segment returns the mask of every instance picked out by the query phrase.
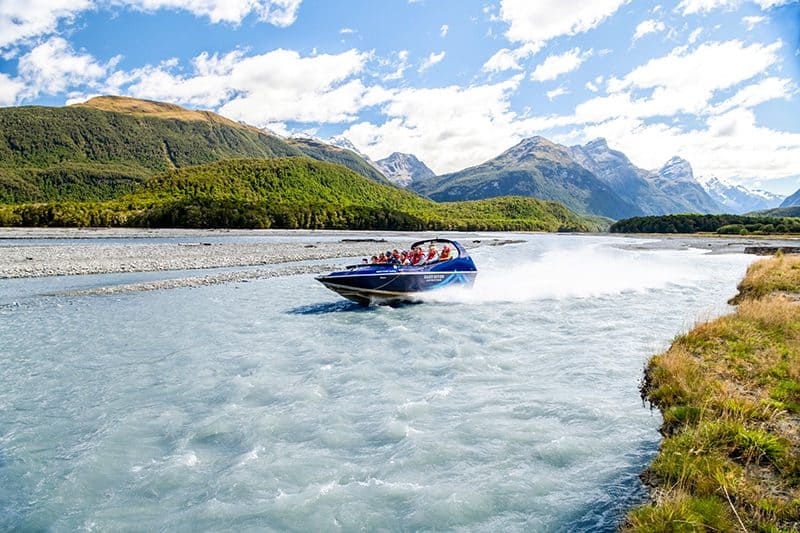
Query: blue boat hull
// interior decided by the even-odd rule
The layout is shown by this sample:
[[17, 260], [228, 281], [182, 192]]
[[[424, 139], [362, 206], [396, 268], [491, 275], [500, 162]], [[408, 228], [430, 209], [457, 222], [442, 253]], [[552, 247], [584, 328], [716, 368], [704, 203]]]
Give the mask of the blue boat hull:
[[346, 270], [334, 272], [315, 278], [331, 290], [350, 300], [366, 305], [410, 301], [416, 300], [421, 293], [452, 286], [472, 287], [477, 274], [477, 270], [472, 260], [461, 246], [453, 241], [445, 241], [453, 244], [459, 252], [458, 258], [422, 266], [380, 265], [362, 265], [350, 267]]

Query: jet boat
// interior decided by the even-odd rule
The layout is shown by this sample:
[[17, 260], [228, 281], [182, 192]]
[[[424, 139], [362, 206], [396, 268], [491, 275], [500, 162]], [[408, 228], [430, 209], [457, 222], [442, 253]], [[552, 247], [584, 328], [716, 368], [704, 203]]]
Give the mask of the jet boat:
[[421, 246], [425, 251], [429, 245], [446, 244], [451, 248], [451, 258], [444, 260], [439, 260], [421, 265], [377, 264], [362, 264], [349, 266], [344, 270], [317, 277], [315, 278], [329, 289], [348, 299], [363, 305], [392, 303], [414, 301], [420, 293], [452, 286], [472, 287], [477, 273], [477, 268], [467, 252], [460, 243], [446, 239], [432, 239], [415, 242], [410, 248]]

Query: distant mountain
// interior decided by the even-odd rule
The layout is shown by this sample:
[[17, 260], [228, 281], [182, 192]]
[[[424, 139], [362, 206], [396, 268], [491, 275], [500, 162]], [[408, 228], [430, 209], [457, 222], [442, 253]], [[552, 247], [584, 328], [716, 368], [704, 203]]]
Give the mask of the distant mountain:
[[410, 188], [437, 201], [451, 201], [470, 200], [512, 195], [527, 196], [560, 202], [576, 212], [594, 214], [617, 219], [645, 214], [641, 208], [623, 199], [613, 191], [611, 187], [573, 159], [571, 150], [539, 136], [524, 140], [495, 158], [479, 165], [457, 172], [412, 182]]
[[668, 194], [658, 188], [650, 172], [635, 166], [624, 153], [616, 150], [610, 149], [605, 139], [600, 138], [592, 141], [583, 146], [574, 146], [569, 149], [575, 160], [605, 183], [619, 196], [624, 200], [640, 208], [645, 215], [652, 215], [684, 212], [691, 210], [683, 200]]
[[800, 189], [794, 193], [786, 198], [780, 205], [780, 207], [788, 207], [800, 205]]
[[302, 156], [339, 163], [374, 180], [386, 181], [380, 174], [356, 155], [328, 145], [286, 140], [253, 127], [232, 121], [212, 112], [188, 110], [173, 104], [113, 96], [101, 96], [77, 105], [62, 107], [44, 107], [36, 106], [0, 108], [0, 203], [57, 200], [88, 200], [112, 198], [133, 190], [146, 179], [166, 170], [221, 160], [246, 157], [260, 158]]
[[750, 190], [743, 186], [731, 183], [715, 177], [703, 178], [699, 176], [698, 180], [711, 197], [721, 206], [726, 213], [739, 214], [748, 213], [753, 211], [764, 210], [778, 207], [781, 203], [783, 197], [761, 190]]
[[725, 210], [712, 198], [695, 178], [689, 162], [679, 157], [673, 157], [658, 170], [648, 174], [646, 178], [660, 190], [684, 205], [686, 209], [682, 212], [691, 213], [720, 213]]
[[393, 183], [401, 187], [407, 187], [414, 181], [418, 181], [428, 179], [435, 176], [434, 172], [415, 156], [411, 154], [395, 152], [385, 158], [377, 161], [376, 163], [386, 177]]

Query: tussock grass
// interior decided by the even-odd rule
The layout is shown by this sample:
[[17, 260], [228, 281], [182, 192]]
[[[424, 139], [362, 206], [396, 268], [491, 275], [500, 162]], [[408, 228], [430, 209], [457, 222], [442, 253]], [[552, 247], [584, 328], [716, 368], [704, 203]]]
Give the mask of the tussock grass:
[[775, 292], [797, 292], [800, 285], [800, 255], [789, 255], [779, 254], [772, 258], [766, 259], [755, 262], [748, 269], [746, 276], [738, 286], [739, 294], [731, 300], [731, 304], [738, 304], [747, 299], [757, 299]]
[[642, 397], [662, 411], [664, 439], [658, 455], [643, 477], [652, 488], [654, 501], [631, 511], [622, 529], [633, 531], [800, 531], [800, 301], [800, 257], [781, 256], [753, 263], [739, 287], [738, 307], [735, 313], [701, 324], [676, 339], [669, 350], [650, 359], [642, 385]]

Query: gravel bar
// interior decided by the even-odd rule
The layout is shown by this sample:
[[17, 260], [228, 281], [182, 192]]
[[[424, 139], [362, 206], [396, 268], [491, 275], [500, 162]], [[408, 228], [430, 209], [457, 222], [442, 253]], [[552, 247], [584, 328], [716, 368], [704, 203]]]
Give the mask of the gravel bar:
[[0, 278], [12, 278], [180, 270], [267, 265], [301, 261], [366, 256], [378, 253], [380, 244], [341, 242], [307, 243], [286, 242], [282, 243], [212, 243], [114, 244], [94, 242], [90, 244], [38, 245], [0, 245]]

